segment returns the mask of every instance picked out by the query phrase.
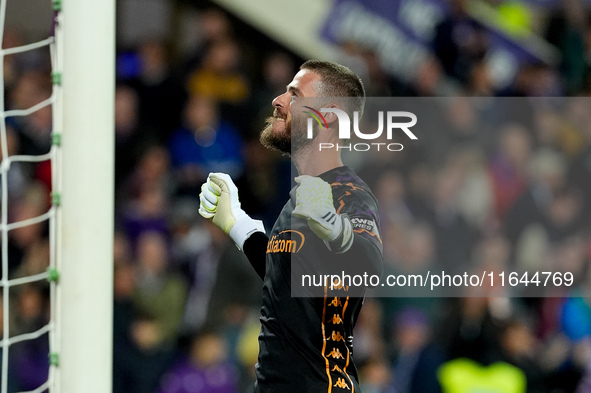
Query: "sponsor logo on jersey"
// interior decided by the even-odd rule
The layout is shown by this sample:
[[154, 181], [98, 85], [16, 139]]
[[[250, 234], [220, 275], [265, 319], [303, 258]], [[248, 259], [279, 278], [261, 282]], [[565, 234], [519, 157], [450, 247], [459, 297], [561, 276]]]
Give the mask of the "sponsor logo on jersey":
[[272, 238], [268, 241], [266, 253], [295, 253], [299, 252], [304, 244], [305, 240], [305, 236], [301, 232], [293, 230], [285, 230], [271, 237]]
[[357, 218], [351, 218], [351, 223], [353, 228], [356, 229], [364, 229], [370, 232], [373, 232], [376, 227], [377, 227], [375, 221], [371, 219]]

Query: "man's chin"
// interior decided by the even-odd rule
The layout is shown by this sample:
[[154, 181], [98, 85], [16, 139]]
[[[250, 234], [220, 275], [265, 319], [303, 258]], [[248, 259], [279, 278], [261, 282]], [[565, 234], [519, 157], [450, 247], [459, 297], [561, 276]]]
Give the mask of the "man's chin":
[[273, 132], [282, 133], [284, 133], [286, 128], [286, 123], [284, 120], [280, 119], [273, 119], [271, 126], [273, 130]]
[[291, 155], [291, 138], [283, 133], [278, 132], [274, 130], [272, 126], [267, 126], [262, 132], [260, 136], [260, 141], [262, 145], [271, 150], [280, 152], [284, 154]]

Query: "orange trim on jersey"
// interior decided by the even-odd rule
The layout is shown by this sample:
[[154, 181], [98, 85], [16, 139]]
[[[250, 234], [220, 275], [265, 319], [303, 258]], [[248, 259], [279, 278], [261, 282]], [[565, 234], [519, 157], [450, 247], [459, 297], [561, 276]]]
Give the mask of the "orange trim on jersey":
[[329, 184], [332, 186], [347, 186], [351, 188], [353, 190], [364, 190], [363, 188], [355, 186], [352, 182], [349, 182], [344, 184], [340, 182], [336, 182]]
[[[345, 367], [343, 369], [344, 374], [346, 375], [351, 385], [352, 391], [351, 393], [354, 393], [354, 386], [352, 382], [351, 378], [347, 372], [346, 373], [346, 369], [349, 363], [350, 355], [350, 351], [346, 341], [347, 338], [345, 338], [345, 346], [347, 349], [347, 359]], [[345, 313], [348, 303], [349, 299], [348, 295], [347, 298], [344, 307], [343, 305], [342, 318], [345, 319]]]
[[342, 200], [339, 201], [340, 204], [337, 210], [336, 211], [337, 214], [341, 214], [340, 213], [342, 209], [345, 205], [345, 202]]
[[354, 385], [352, 382], [352, 380], [348, 373], [347, 374], [346, 369], [349, 363], [350, 356], [350, 352], [348, 346], [347, 347], [347, 359], [346, 364], [343, 370], [344, 373], [348, 379], [351, 385], [351, 393], [354, 393]]
[[324, 290], [323, 310], [322, 319], [322, 328], [323, 340], [322, 355], [325, 360], [326, 364], [326, 371], [328, 378], [329, 382], [328, 387], [328, 393], [332, 393], [332, 379], [330, 373], [330, 367], [328, 358], [325, 356], [326, 344], [325, 324], [326, 312], [327, 290], [327, 286], [325, 283]]
[[364, 189], [360, 187], [355, 186], [354, 184], [350, 182], [351, 183], [347, 183], [346, 185], [351, 187], [351, 189], [355, 190], [359, 190], [364, 191]]
[[355, 229], [352, 231], [358, 233], [365, 232], [372, 236], [377, 238], [380, 242], [381, 244], [382, 242], [382, 241], [380, 237], [378, 235], [363, 228], [359, 228], [361, 229]]

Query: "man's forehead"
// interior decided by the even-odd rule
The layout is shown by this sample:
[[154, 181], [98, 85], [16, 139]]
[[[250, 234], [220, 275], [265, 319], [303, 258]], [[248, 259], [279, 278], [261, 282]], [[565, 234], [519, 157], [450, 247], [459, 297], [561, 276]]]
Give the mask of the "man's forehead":
[[309, 96], [315, 96], [315, 84], [320, 80], [320, 76], [312, 71], [307, 69], [302, 69], [295, 75], [292, 81], [288, 86], [288, 88], [295, 88], [301, 91], [304, 95]]

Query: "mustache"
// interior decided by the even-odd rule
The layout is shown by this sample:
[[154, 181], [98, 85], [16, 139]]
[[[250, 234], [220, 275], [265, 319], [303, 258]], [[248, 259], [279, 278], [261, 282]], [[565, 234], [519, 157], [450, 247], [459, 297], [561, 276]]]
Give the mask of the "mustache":
[[265, 120], [265, 127], [267, 128], [271, 128], [275, 119], [275, 116], [273, 115], [268, 117]]
[[280, 114], [277, 108], [275, 108], [272, 115], [274, 118], [278, 118], [285, 119], [287, 118], [287, 114]]
[[[263, 133], [272, 133], [273, 126], [279, 116], [277, 116], [274, 111], [272, 116], [267, 117], [265, 120], [265, 125], [263, 131]], [[286, 117], [284, 118], [286, 126], [286, 129], [282, 132], [288, 135], [291, 135], [290, 124]]]

